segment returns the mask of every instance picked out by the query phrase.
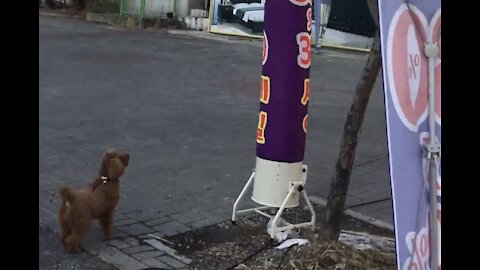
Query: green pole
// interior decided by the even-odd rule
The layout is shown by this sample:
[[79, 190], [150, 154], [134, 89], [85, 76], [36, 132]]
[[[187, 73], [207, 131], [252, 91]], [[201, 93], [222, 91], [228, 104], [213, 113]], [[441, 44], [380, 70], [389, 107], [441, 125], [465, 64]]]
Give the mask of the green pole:
[[141, 6], [140, 13], [140, 17], [142, 20], [144, 16], [145, 6], [145, 0], [141, 0]]
[[120, 15], [124, 14], [123, 13], [124, 7], [124, 0], [120, 0]]
[[173, 0], [173, 18], [176, 18], [176, 0]]

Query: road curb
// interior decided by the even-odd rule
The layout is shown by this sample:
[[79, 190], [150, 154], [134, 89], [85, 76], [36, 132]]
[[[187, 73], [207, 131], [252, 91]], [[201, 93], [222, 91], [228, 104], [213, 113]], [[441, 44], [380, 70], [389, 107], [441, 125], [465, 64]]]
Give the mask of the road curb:
[[[388, 223], [368, 216], [350, 209], [348, 209], [344, 211], [345, 215], [369, 224], [376, 227], [381, 229], [385, 229], [393, 232], [394, 231], [394, 227], [393, 225]], [[316, 196], [309, 196], [310, 201], [315, 204], [319, 205], [323, 207], [326, 207], [327, 203], [327, 201], [323, 198]]]

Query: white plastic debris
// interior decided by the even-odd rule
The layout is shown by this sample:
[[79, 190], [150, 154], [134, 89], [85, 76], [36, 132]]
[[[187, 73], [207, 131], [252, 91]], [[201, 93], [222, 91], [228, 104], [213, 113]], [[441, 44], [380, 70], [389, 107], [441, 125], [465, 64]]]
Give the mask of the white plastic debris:
[[[291, 229], [286, 229], [288, 230], [280, 231], [276, 232], [274, 236], [274, 240], [278, 242], [281, 242], [285, 240], [290, 237], [291, 238], [298, 237], [298, 233], [295, 231]], [[277, 225], [277, 228], [289, 225], [283, 218], [280, 218]], [[267, 232], [270, 236], [271, 234], [273, 217], [269, 220], [269, 221], [267, 225]]]
[[302, 239], [297, 238], [293, 239], [288, 239], [281, 243], [279, 246], [275, 247], [275, 249], [284, 249], [294, 245], [298, 245], [300, 246], [308, 243], [309, 241], [306, 239]]
[[392, 238], [380, 236], [372, 235], [367, 233], [342, 230], [339, 236], [339, 242], [343, 244], [354, 248], [358, 250], [365, 250], [369, 249], [383, 251], [391, 252], [395, 252], [395, 240]]

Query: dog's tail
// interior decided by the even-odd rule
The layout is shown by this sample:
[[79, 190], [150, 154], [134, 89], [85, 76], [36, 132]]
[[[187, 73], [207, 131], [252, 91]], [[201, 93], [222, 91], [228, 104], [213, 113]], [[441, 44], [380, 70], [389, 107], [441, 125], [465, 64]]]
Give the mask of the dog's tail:
[[73, 192], [66, 186], [62, 186], [59, 190], [59, 192], [61, 199], [65, 202], [73, 203], [75, 197]]

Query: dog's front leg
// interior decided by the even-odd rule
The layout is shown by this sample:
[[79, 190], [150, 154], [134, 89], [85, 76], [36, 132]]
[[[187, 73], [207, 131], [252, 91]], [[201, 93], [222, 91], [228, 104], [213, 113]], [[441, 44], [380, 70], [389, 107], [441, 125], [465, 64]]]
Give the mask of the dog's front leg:
[[112, 236], [113, 226], [113, 211], [111, 211], [107, 213], [99, 219], [99, 222], [103, 232], [103, 240], [108, 240], [112, 239], [113, 235]]

